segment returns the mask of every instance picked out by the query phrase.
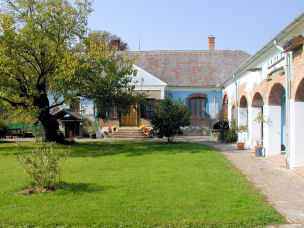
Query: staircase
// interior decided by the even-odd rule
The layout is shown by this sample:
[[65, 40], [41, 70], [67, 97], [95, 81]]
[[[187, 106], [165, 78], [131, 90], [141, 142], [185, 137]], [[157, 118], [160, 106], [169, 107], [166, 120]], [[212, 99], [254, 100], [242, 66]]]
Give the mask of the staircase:
[[147, 136], [136, 127], [121, 127], [116, 130], [117, 131], [112, 131], [112, 134], [109, 134], [108, 137], [115, 138], [134, 138], [139, 139], [144, 138], [148, 138]]

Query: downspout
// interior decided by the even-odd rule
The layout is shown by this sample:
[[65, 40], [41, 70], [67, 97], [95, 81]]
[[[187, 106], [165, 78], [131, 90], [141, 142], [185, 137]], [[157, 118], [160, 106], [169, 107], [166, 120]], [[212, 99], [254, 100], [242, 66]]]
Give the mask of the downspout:
[[[290, 61], [290, 54], [287, 52], [285, 52], [285, 62], [286, 60], [285, 69], [285, 78], [286, 92], [285, 96], [286, 114], [285, 112], [286, 118], [286, 130], [287, 134], [286, 151], [286, 164], [287, 168], [290, 168], [290, 82], [291, 78]], [[280, 46], [278, 44], [276, 40], [274, 40], [274, 44], [276, 48], [283, 52], [284, 52], [284, 49]]]
[[214, 107], [213, 108], [214, 110], [213, 115], [214, 113], [213, 119], [217, 118], [216, 117], [216, 99], [215, 95], [216, 97], [215, 88], [213, 88], [213, 94], [214, 92], [213, 96], [214, 94], [214, 99], [213, 104], [214, 102]]
[[[236, 107], [235, 112], [236, 116], [235, 123], [236, 121], [236, 126], [240, 126], [238, 124], [238, 118], [239, 120], [238, 115], [239, 115], [238, 104], [239, 97], [237, 96], [239, 96], [238, 91], [238, 86], [236, 81], [234, 81], [235, 85], [236, 100], [236, 105], [235, 109]], [[235, 74], [233, 74], [233, 79], [235, 78]]]

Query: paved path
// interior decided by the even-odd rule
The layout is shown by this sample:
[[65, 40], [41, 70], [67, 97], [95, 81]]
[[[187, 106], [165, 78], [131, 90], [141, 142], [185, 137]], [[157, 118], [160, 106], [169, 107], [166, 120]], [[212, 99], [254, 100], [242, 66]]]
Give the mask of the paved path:
[[[291, 170], [278, 166], [269, 160], [263, 157], [256, 157], [252, 151], [245, 150], [243, 151], [238, 151], [235, 145], [220, 144], [216, 144], [206, 141], [202, 138], [201, 143], [197, 139], [192, 141], [213, 146], [224, 154], [224, 156], [236, 166], [253, 184], [255, 188], [256, 188], [264, 194], [269, 203], [275, 207], [279, 212], [285, 216], [288, 222], [295, 224], [303, 224], [301, 225], [293, 225], [289, 227], [304, 227], [304, 178]], [[284, 225], [279, 227], [285, 227]]]

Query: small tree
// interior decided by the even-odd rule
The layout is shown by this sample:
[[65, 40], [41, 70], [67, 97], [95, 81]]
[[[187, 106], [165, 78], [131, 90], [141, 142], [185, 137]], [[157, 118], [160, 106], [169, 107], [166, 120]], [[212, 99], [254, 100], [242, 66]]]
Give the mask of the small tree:
[[160, 137], [166, 136], [168, 140], [168, 143], [172, 143], [175, 135], [181, 131], [180, 127], [188, 125], [190, 121], [190, 113], [188, 112], [186, 107], [181, 100], [173, 100], [171, 95], [168, 95], [160, 105], [159, 109], [155, 112], [151, 120], [153, 127], [153, 131]]

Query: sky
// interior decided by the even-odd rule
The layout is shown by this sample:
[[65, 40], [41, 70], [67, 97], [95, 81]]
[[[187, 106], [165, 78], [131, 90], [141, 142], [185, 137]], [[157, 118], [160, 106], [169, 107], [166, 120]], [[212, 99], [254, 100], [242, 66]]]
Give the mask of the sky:
[[92, 30], [105, 30], [120, 36], [123, 41], [128, 43], [130, 51], [138, 51], [140, 42], [140, 50], [208, 50], [208, 35], [215, 35], [215, 48], [219, 50], [243, 50], [252, 55], [257, 51], [304, 11], [304, 0], [95, 0], [94, 5], [94, 11], [89, 19], [89, 28]]

